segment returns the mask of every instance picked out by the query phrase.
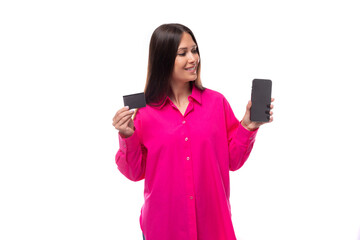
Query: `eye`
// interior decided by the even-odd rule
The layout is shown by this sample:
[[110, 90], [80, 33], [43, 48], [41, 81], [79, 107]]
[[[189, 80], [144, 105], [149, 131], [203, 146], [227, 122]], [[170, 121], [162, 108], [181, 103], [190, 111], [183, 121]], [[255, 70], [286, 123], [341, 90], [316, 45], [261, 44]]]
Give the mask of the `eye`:
[[197, 53], [197, 49], [193, 49], [192, 52], [193, 53]]
[[185, 56], [186, 55], [185, 51], [184, 53], [178, 53], [179, 56]]

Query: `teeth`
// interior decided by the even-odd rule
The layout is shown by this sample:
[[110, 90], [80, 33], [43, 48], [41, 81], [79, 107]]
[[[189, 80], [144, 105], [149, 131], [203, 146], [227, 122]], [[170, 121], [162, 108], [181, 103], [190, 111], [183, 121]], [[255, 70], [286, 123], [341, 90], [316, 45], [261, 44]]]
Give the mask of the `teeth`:
[[186, 69], [191, 71], [195, 69], [195, 67], [191, 68]]

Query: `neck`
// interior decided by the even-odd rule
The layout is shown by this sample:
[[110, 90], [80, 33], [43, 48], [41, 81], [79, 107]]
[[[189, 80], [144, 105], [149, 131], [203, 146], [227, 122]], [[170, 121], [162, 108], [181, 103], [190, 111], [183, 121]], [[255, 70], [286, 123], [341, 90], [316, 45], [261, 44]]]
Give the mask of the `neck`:
[[171, 83], [172, 93], [172, 94], [170, 97], [174, 104], [178, 105], [182, 105], [187, 103], [188, 101], [188, 96], [190, 96], [192, 92], [191, 86], [189, 82], [185, 83]]

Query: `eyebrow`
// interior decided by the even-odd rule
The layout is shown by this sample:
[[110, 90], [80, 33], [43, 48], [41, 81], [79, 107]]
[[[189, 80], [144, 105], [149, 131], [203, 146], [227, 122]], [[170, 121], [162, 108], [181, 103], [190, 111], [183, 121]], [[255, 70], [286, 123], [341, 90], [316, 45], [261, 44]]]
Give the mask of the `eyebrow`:
[[[188, 48], [186, 47], [182, 47], [184, 48], [180, 48], [177, 50], [186, 50]], [[197, 45], [193, 45], [192, 48], [197, 47]]]

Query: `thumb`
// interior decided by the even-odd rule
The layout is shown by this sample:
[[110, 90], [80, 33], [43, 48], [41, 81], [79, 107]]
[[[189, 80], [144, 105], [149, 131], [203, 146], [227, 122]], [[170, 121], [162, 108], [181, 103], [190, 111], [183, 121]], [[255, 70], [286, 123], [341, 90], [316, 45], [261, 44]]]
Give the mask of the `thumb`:
[[132, 119], [130, 117], [128, 124], [128, 126], [132, 129], [134, 129], [134, 123]]
[[124, 124], [125, 126], [129, 126], [129, 123], [132, 123], [130, 121], [133, 119], [129, 118]]
[[249, 99], [247, 106], [246, 107], [246, 111], [250, 111], [252, 104], [252, 103]]

